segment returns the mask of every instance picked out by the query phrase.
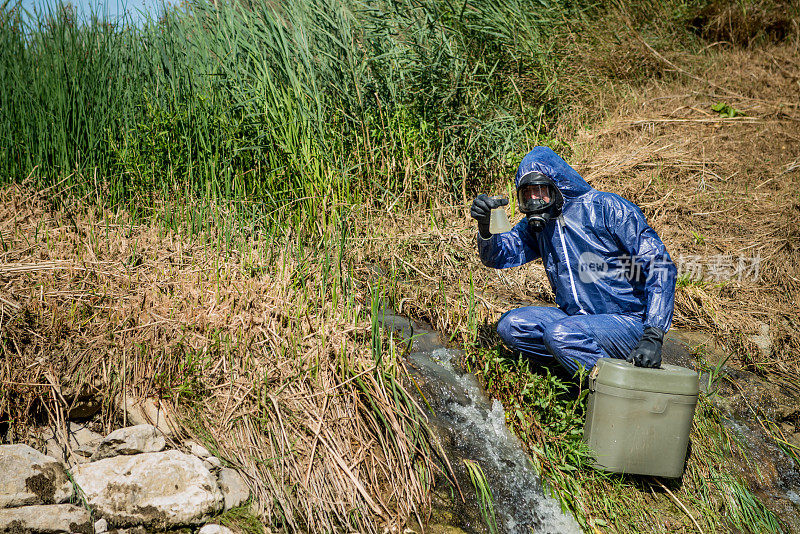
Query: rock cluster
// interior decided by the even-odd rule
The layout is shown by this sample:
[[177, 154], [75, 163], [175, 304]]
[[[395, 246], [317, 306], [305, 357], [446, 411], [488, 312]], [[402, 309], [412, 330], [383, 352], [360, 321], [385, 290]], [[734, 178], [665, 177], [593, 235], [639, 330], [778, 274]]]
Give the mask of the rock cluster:
[[[46, 455], [26, 445], [0, 445], [0, 532], [75, 533], [126, 532], [148, 532], [152, 530], [203, 525], [215, 514], [243, 504], [249, 498], [249, 490], [238, 471], [222, 467], [221, 461], [199, 444], [186, 442], [183, 447], [187, 452], [175, 449], [166, 450], [165, 433], [151, 424], [141, 424], [116, 430], [104, 438], [79, 424], [69, 423], [64, 437], [46, 433]], [[229, 532], [224, 526], [207, 524], [200, 529], [200, 533]], [[73, 504], [83, 502], [85, 506]]]

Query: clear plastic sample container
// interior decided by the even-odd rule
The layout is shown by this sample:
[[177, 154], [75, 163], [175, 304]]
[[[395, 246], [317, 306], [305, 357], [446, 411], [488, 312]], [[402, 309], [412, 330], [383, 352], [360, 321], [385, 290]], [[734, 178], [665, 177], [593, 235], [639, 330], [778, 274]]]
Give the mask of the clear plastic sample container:
[[[509, 232], [512, 228], [504, 208], [500, 206], [499, 208], [493, 209], [491, 213], [489, 230], [491, 234], [497, 234]], [[497, 200], [503, 199], [503, 196], [493, 196], [492, 199]]]

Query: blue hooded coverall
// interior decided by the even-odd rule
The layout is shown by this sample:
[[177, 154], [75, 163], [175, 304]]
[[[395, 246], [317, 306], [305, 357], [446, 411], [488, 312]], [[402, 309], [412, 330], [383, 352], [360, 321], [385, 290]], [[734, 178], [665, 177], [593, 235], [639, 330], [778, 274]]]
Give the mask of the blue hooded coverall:
[[637, 206], [616, 194], [595, 190], [569, 165], [548, 147], [536, 147], [523, 158], [516, 175], [516, 185], [529, 172], [538, 172], [552, 179], [564, 198], [561, 216], [549, 221], [540, 233], [529, 231], [527, 219], [523, 219], [507, 233], [493, 235], [487, 240], [478, 235], [478, 251], [485, 266], [501, 269], [516, 267], [541, 257], [558, 307], [524, 307], [506, 312], [498, 322], [497, 331], [508, 346], [540, 361], [556, 360], [572, 374], [582, 365], [588, 372], [601, 357], [625, 358], [638, 345], [645, 327], [652, 326], [666, 332], [671, 325], [677, 271], [663, 243]]

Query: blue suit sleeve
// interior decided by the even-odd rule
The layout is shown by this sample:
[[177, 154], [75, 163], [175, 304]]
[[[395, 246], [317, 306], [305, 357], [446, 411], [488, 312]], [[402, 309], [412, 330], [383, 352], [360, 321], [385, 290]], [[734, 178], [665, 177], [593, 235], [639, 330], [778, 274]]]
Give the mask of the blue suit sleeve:
[[523, 219], [507, 233], [493, 235], [488, 239], [483, 239], [479, 234], [477, 238], [479, 255], [484, 265], [494, 268], [501, 269], [519, 266], [536, 259], [540, 257], [539, 246], [529, 230], [527, 219]]
[[664, 332], [668, 331], [672, 321], [677, 273], [677, 269], [670, 257], [664, 244], [654, 230], [648, 225], [642, 212], [637, 206], [615, 195], [614, 201], [607, 203], [606, 221], [610, 231], [614, 234], [620, 246], [641, 269], [641, 276], [645, 279], [646, 305], [645, 315], [643, 323], [645, 327], [650, 326], [658, 328]]

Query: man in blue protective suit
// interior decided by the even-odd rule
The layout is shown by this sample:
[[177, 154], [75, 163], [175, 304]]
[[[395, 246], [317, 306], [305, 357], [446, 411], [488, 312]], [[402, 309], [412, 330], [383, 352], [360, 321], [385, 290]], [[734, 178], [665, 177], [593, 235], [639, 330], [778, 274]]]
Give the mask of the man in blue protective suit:
[[506, 233], [492, 235], [489, 231], [490, 210], [507, 204], [507, 200], [480, 195], [473, 202], [471, 214], [479, 223], [478, 249], [482, 262], [487, 266], [499, 269], [513, 267], [541, 258], [555, 296], [557, 307], [524, 307], [506, 312], [498, 322], [497, 331], [508, 347], [541, 361], [556, 360], [572, 374], [582, 367], [588, 371], [603, 357], [623, 358], [641, 367], [660, 367], [663, 336], [671, 325], [677, 271], [663, 243], [637, 206], [616, 194], [595, 190], [569, 165], [549, 148], [537, 147], [526, 155], [519, 166], [516, 177], [518, 208], [527, 216]]

